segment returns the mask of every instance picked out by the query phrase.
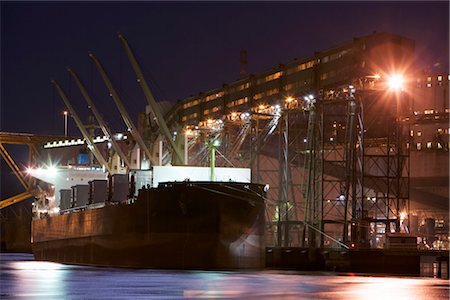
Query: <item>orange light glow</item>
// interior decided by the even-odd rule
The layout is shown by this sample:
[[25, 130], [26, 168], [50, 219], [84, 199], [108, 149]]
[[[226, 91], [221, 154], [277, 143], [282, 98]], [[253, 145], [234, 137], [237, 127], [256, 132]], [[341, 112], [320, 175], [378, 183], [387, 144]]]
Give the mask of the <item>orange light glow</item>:
[[288, 103], [289, 103], [293, 101], [295, 99], [293, 97], [289, 97], [284, 100]]
[[402, 89], [404, 84], [404, 80], [403, 76], [398, 74], [394, 74], [394, 75], [388, 77], [388, 85], [390, 89], [399, 90], [401, 90]]

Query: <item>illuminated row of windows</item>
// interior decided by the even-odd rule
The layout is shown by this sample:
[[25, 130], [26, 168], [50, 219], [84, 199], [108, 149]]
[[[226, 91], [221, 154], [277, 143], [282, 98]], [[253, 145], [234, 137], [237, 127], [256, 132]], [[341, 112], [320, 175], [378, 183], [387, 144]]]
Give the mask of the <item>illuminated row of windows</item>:
[[[446, 129], [438, 128], [437, 131], [437, 133], [442, 134], [448, 134], [450, 133], [450, 129]], [[417, 137], [421, 137], [422, 136], [422, 132], [420, 131], [418, 131], [415, 133]], [[414, 137], [414, 130], [410, 130], [410, 136], [413, 137]]]
[[[423, 114], [428, 115], [442, 113], [442, 111], [431, 109], [427, 109], [423, 111], [414, 111], [414, 115], [419, 115]], [[445, 108], [444, 112], [446, 113], [450, 113], [450, 108]]]
[[[437, 81], [443, 81], [444, 76], [442, 75], [438, 75], [436, 78]], [[432, 76], [428, 76], [427, 78], [427, 82], [432, 82], [434, 78]], [[450, 75], [448, 75], [448, 79], [450, 82]], [[416, 80], [419, 82], [420, 82], [420, 79]]]
[[271, 81], [277, 79], [281, 77], [282, 73], [281, 71], [274, 73], [266, 76], [257, 80], [256, 83], [257, 85], [260, 84]]
[[[423, 144], [420, 142], [416, 143], [416, 149], [419, 150], [425, 149], [424, 147], [426, 146], [426, 149], [432, 149], [436, 148], [437, 149], [442, 149], [443, 147], [443, 145], [439, 142], [434, 143], [430, 141], [425, 144]], [[450, 142], [448, 142], [448, 146], [450, 149]]]
[[203, 115], [208, 115], [208, 114], [217, 112], [222, 109], [222, 106], [216, 106], [210, 109], [207, 109], [203, 111]]
[[248, 82], [243, 84], [242, 84], [238, 86], [234, 89], [236, 89], [236, 91], [240, 91], [246, 89], [248, 89], [250, 85], [250, 83]]
[[305, 70], [310, 68], [314, 66], [314, 60], [312, 60], [305, 63], [303, 63], [287, 70], [287, 73], [288, 75], [293, 73]]
[[266, 96], [269, 96], [279, 93], [279, 89], [277, 88], [276, 88], [266, 91]]
[[193, 101], [188, 102], [183, 105], [183, 109], [185, 109], [199, 104], [199, 100], [198, 99]]
[[192, 119], [194, 119], [198, 117], [198, 113], [195, 113], [185, 116], [182, 117], [182, 121], [186, 121]]
[[342, 51], [332, 54], [328, 56], [326, 56], [321, 59], [321, 63], [325, 63], [330, 62], [334, 60], [342, 58], [344, 56], [350, 52], [350, 50], [342, 50]]
[[227, 103], [227, 107], [232, 107], [241, 105], [247, 102], [248, 102], [248, 97], [243, 97], [245, 98], [241, 98]]
[[223, 90], [222, 92], [221, 90], [220, 92], [209, 95], [205, 98], [205, 102], [206, 102], [222, 97], [224, 94]]
[[[426, 87], [429, 88], [433, 87], [433, 83], [432, 82], [436, 79], [438, 87], [439, 86], [443, 86], [444, 77], [443, 75], [439, 75], [436, 77], [428, 76], [426, 79]], [[418, 78], [420, 79], [417, 79], [417, 87], [420, 88], [422, 87], [422, 79]], [[450, 82], [450, 75], [448, 75], [448, 79]]]

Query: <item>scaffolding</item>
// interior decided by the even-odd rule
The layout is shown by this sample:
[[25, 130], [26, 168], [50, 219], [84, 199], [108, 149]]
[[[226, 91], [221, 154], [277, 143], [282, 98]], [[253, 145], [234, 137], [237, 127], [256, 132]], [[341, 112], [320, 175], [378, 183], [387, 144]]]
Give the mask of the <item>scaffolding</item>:
[[189, 126], [184, 132], [189, 132], [188, 147], [190, 164], [205, 166], [209, 164], [207, 140], [219, 139], [223, 142], [217, 149], [218, 155], [215, 165], [252, 168], [252, 181], [271, 185], [266, 204], [267, 244], [275, 246], [328, 247], [334, 248], [347, 247], [370, 248], [383, 247], [385, 233], [406, 231], [409, 212], [409, 164], [408, 129], [402, 126], [396, 110], [384, 107], [380, 98], [385, 97], [381, 91], [357, 90], [351, 84], [304, 97], [283, 99], [279, 104], [257, 106], [241, 112], [233, 112], [215, 120], [210, 119], [195, 126]]

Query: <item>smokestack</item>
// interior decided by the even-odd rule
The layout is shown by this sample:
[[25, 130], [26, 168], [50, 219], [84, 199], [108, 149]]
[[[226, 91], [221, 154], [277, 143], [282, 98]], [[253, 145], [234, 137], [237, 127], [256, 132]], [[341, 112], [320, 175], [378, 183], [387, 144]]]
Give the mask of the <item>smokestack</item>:
[[241, 49], [240, 52], [240, 78], [242, 79], [246, 77], [247, 75], [247, 52], [245, 49]]

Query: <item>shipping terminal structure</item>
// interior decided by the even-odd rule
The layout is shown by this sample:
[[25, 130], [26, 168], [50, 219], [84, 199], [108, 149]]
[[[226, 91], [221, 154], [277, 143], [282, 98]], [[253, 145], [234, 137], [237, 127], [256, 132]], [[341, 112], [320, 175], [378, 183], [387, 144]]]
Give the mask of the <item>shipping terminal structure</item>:
[[[90, 127], [81, 123], [60, 86], [54, 82], [72, 117], [82, 132], [84, 138], [48, 140], [39, 151], [49, 153], [66, 166], [84, 161], [88, 166], [95, 164], [112, 173], [127, 174], [128, 189], [138, 186], [136, 173], [169, 165], [190, 165], [213, 170], [223, 168], [251, 169], [250, 182], [268, 183], [270, 189], [261, 188], [266, 195], [264, 240], [266, 266], [281, 267], [302, 267], [304, 261], [335, 269], [352, 267], [352, 261], [342, 257], [341, 253], [377, 253], [369, 266], [354, 255], [355, 265], [371, 268], [382, 266], [381, 261], [390, 260], [390, 264], [414, 265], [405, 273], [413, 273], [436, 262], [443, 266], [441, 250], [448, 250], [448, 181], [449, 115], [448, 94], [449, 74], [418, 71], [414, 41], [394, 34], [377, 32], [306, 57], [281, 64], [266, 72], [254, 75], [247, 72], [246, 50], [241, 51], [240, 79], [166, 106], [167, 102], [156, 102], [125, 39], [120, 37], [148, 103], [145, 112], [140, 113], [137, 127], [133, 124], [102, 65], [94, 54], [90, 54], [127, 127], [125, 133], [110, 133], [93, 105], [89, 104], [96, 119]], [[69, 70], [85, 99], [89, 102], [90, 96], [73, 70]], [[77, 191], [68, 189], [66, 197], [73, 203]], [[133, 201], [130, 193], [120, 201]], [[379, 271], [389, 270], [384, 265]], [[80, 149], [87, 154], [80, 156]]]

